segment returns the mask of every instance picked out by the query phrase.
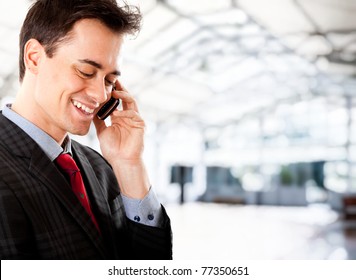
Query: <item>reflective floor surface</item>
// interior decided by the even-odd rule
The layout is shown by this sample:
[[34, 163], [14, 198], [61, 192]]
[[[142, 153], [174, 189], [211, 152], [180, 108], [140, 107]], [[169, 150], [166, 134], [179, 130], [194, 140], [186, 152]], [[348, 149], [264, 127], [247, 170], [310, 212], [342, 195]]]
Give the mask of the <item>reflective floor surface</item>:
[[173, 231], [173, 258], [179, 260], [196, 259], [229, 259], [264, 260], [279, 260], [286, 259], [293, 260], [356, 259], [356, 220], [344, 220], [326, 205], [313, 205], [306, 207], [253, 206], [200, 203], [190, 203], [182, 205], [165, 205], [171, 219]]

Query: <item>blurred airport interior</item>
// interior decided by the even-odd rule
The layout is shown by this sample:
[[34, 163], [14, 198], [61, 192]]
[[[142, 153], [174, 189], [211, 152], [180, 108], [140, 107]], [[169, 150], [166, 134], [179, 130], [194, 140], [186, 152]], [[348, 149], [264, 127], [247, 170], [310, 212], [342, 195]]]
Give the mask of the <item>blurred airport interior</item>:
[[[162, 203], [166, 205], [173, 223], [175, 259], [356, 259], [356, 16], [356, 1], [350, 0], [189, 0], [131, 0], [127, 3], [139, 5], [144, 16], [142, 29], [137, 38], [129, 38], [124, 55], [121, 80], [137, 99], [142, 114], [147, 123], [145, 155], [152, 183]], [[18, 87], [18, 32], [31, 0], [0, 0], [0, 89], [1, 107], [13, 100]], [[85, 137], [73, 137], [99, 150], [94, 129]]]

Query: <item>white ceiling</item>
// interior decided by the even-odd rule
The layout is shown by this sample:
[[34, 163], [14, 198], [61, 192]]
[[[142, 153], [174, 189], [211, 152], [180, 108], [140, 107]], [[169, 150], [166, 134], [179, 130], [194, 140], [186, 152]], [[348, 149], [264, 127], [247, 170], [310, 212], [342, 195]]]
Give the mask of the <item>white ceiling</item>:
[[[225, 127], [253, 117], [258, 117], [276, 109], [279, 105], [323, 98], [324, 102], [343, 104], [343, 97], [355, 93], [356, 55], [356, 1], [352, 0], [218, 0], [155, 0], [135, 1], [127, 1], [140, 5], [144, 15], [143, 27], [137, 39], [128, 42], [123, 78], [131, 92], [136, 95], [145, 118], [153, 122], [170, 124], [175, 123], [183, 123], [208, 127]], [[15, 95], [17, 85], [17, 75], [18, 33], [30, 1], [24, 0], [0, 1], [0, 97]]]

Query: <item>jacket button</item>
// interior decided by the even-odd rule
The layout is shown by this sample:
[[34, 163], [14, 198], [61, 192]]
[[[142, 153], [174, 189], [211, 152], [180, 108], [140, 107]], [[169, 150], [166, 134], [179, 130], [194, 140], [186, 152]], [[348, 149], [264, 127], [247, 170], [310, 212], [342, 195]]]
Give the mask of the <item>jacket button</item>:
[[135, 221], [139, 222], [140, 221], [140, 217], [136, 215], [134, 218]]
[[150, 214], [148, 215], [148, 219], [152, 221], [154, 219], [154, 215]]

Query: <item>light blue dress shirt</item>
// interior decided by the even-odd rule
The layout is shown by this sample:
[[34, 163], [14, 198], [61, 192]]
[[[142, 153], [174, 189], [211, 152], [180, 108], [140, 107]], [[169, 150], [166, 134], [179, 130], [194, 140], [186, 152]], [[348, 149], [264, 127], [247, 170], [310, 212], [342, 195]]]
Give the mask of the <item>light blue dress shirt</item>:
[[[62, 153], [68, 153], [72, 154], [71, 149], [71, 140], [69, 136], [66, 136], [62, 148], [56, 141], [40, 128], [21, 116], [11, 109], [11, 104], [7, 104], [3, 109], [2, 114], [19, 127], [33, 139], [42, 149], [52, 162]], [[126, 215], [129, 219], [150, 226], [160, 226], [162, 217], [162, 213], [161, 206], [154, 192], [151, 188], [146, 196], [142, 200], [130, 198], [123, 195], [121, 195], [124, 204]]]

